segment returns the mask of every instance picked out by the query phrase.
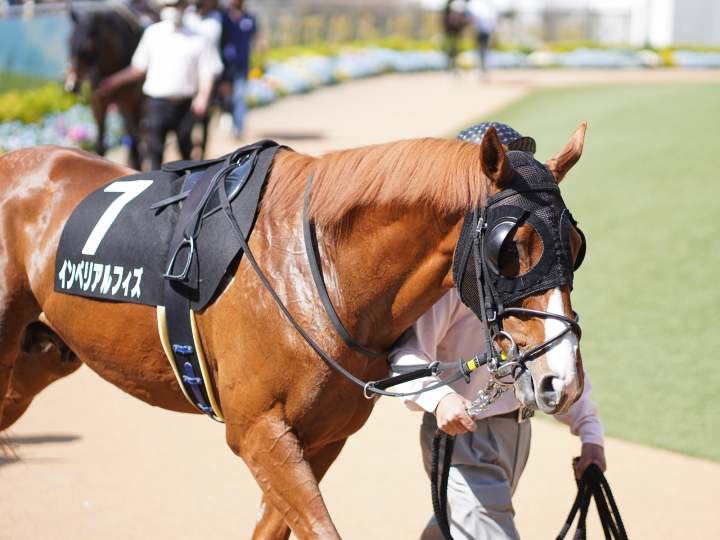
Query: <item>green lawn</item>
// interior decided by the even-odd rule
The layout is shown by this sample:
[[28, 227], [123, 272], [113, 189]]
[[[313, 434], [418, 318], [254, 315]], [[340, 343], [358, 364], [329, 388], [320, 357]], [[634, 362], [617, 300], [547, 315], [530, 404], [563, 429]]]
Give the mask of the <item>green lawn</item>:
[[22, 74], [0, 71], [0, 94], [13, 90], [23, 90], [41, 87], [48, 82], [48, 79]]
[[523, 134], [533, 136], [538, 144], [537, 159], [546, 160], [559, 150], [582, 120], [589, 122], [583, 157], [562, 184], [564, 198], [588, 238], [588, 254], [576, 278], [572, 305], [581, 314], [583, 356], [608, 435], [720, 462], [720, 86], [715, 84], [658, 84], [650, 85], [599, 86], [540, 91], [489, 118], [510, 124]]

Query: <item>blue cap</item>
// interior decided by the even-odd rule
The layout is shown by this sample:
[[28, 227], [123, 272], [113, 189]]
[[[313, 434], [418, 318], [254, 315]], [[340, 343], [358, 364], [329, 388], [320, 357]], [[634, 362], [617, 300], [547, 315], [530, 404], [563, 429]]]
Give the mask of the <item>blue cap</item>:
[[511, 150], [520, 150], [534, 154], [536, 150], [536, 142], [530, 137], [524, 137], [519, 133], [508, 125], [497, 122], [482, 122], [464, 130], [455, 138], [480, 144], [487, 130], [492, 126], [495, 127], [500, 142]]

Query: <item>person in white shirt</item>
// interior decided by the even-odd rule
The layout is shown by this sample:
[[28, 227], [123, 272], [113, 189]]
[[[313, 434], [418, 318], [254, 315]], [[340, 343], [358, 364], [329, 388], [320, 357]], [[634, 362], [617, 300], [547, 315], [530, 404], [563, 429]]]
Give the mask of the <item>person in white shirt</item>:
[[494, 5], [490, 0], [469, 0], [467, 8], [470, 16], [471, 23], [475, 32], [477, 41], [479, 58], [479, 70], [480, 76], [483, 80], [487, 75], [487, 53], [492, 35], [496, 29], [498, 16], [497, 10]]
[[[185, 11], [183, 18], [183, 23], [186, 27], [195, 32], [206, 37], [217, 50], [220, 54], [220, 48], [223, 20], [222, 15], [217, 9], [218, 0], [197, 0], [197, 2], [189, 6]], [[208, 111], [197, 122], [202, 126], [201, 159], [205, 157], [205, 151], [208, 135], [208, 129], [210, 112]], [[210, 106], [217, 106], [217, 91], [220, 80], [220, 75], [217, 75], [213, 83], [213, 88], [210, 99]]]
[[[512, 391], [506, 392], [485, 411], [472, 418], [466, 414], [466, 409], [490, 380], [477, 371], [466, 384], [463, 379], [426, 393], [400, 398], [410, 410], [424, 412], [420, 435], [424, 464], [429, 475], [432, 440], [438, 428], [450, 435], [455, 435], [455, 444], [449, 476], [447, 495], [451, 533], [454, 539], [519, 539], [515, 525], [512, 497], [529, 456], [531, 428], [530, 422], [522, 419], [520, 404]], [[388, 359], [392, 365], [411, 365], [426, 364], [433, 361], [454, 362], [460, 358], [469, 359], [485, 352], [484, 334], [479, 319], [460, 299], [454, 288], [448, 292], [412, 326], [409, 338], [390, 352]], [[565, 415], [555, 415], [558, 420], [570, 426], [570, 432], [581, 439], [581, 458], [575, 468], [579, 477], [592, 462], [604, 471], [606, 467], [604, 452], [604, 430], [597, 413], [597, 405], [588, 399], [593, 387], [586, 373], [584, 393]], [[496, 123], [483, 123], [462, 132], [458, 138], [480, 142], [486, 129], [493, 124], [502, 143], [509, 147], [534, 153], [535, 143], [530, 137], [524, 137], [508, 126]], [[413, 392], [440, 381], [450, 374], [446, 372], [438, 376], [424, 378], [396, 386], [398, 392]], [[421, 536], [421, 540], [442, 540], [442, 534], [433, 516]]]
[[222, 30], [222, 15], [217, 9], [218, 0], [198, 0], [196, 4], [191, 4], [185, 11], [183, 18], [183, 24], [191, 30], [206, 37], [219, 52]]
[[162, 0], [166, 6], [161, 10], [161, 21], [146, 29], [133, 56], [131, 65], [107, 78], [101, 84], [102, 91], [110, 92], [119, 86], [144, 78], [143, 92], [147, 95], [146, 108], [149, 135], [148, 150], [152, 169], [159, 169], [162, 164], [166, 137], [170, 130], [175, 131], [182, 159], [190, 159], [193, 146], [191, 136], [193, 126], [197, 118], [202, 118], [206, 113], [215, 78], [222, 72], [223, 67], [218, 50], [206, 37], [191, 30], [183, 25], [183, 15], [187, 5], [186, 0]]

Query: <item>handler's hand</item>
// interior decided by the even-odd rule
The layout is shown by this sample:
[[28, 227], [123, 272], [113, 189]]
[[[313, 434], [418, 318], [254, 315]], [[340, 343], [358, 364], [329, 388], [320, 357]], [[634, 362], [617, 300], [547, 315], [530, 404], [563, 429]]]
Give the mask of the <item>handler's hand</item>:
[[206, 114], [208, 109], [209, 101], [207, 97], [202, 95], [197, 95], [193, 100], [191, 104], [191, 108], [194, 114], [197, 119], [202, 119]]
[[438, 404], [435, 411], [438, 427], [442, 431], [451, 436], [469, 431], [475, 431], [477, 427], [473, 419], [467, 415], [466, 408], [470, 406], [471, 402], [459, 394], [453, 393], [445, 396]]
[[99, 86], [99, 90], [101, 95], [105, 96], [109, 95], [117, 89], [119, 85], [117, 83], [116, 79], [111, 75], [100, 81]]
[[603, 447], [590, 443], [583, 443], [580, 459], [575, 466], [576, 477], [580, 479], [589, 465], [593, 463], [597, 465], [603, 473], [607, 470], [606, 461]]

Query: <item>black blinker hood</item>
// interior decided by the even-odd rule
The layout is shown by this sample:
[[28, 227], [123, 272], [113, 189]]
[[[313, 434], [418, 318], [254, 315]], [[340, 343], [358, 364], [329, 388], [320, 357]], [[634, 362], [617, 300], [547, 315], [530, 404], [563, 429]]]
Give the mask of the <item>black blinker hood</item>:
[[[585, 252], [585, 239], [562, 199], [559, 188], [550, 170], [544, 165], [535, 160], [531, 154], [521, 151], [510, 151], [506, 154], [516, 173], [506, 189], [487, 199], [486, 204], [466, 214], [459, 238], [453, 263], [453, 277], [461, 299], [482, 320], [486, 320], [482, 315], [481, 297], [485, 304], [484, 308], [489, 320], [505, 306], [536, 293], [563, 285], [572, 285], [574, 270], [579, 267]], [[543, 252], [539, 261], [527, 273], [514, 277], [504, 277], [497, 272], [492, 261], [497, 259], [495, 252], [488, 256], [488, 250], [497, 250], [505, 237], [512, 229], [505, 222], [528, 224], [535, 228], [543, 243]], [[571, 226], [575, 227], [584, 242], [574, 264], [569, 239]], [[472, 256], [475, 245], [479, 249], [480, 257]]]

